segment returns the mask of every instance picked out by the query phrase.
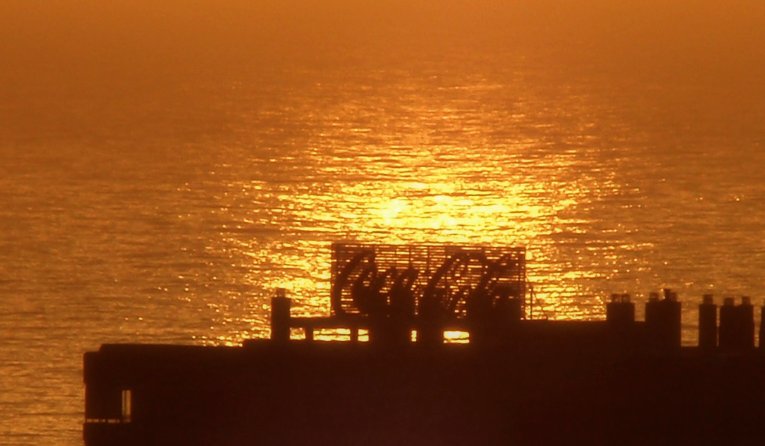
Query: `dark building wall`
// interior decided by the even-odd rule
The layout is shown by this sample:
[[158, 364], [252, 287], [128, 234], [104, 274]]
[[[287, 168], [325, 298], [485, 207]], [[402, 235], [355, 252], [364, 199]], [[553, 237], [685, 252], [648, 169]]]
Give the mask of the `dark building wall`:
[[651, 444], [660, 439], [676, 444], [741, 442], [760, 437], [765, 420], [765, 362], [761, 356], [702, 355], [688, 350], [674, 355], [604, 353], [600, 349], [549, 347], [543, 350], [498, 348], [481, 350], [464, 346], [448, 346], [435, 352], [415, 349], [387, 351], [346, 344], [291, 344], [277, 349], [265, 342], [238, 349], [114, 346], [89, 356], [86, 362], [87, 389], [130, 388], [133, 399], [131, 422], [86, 424], [86, 445], [119, 444], [141, 445], [162, 444], [214, 445], [273, 444], [545, 444], [574, 441], [595, 444]]

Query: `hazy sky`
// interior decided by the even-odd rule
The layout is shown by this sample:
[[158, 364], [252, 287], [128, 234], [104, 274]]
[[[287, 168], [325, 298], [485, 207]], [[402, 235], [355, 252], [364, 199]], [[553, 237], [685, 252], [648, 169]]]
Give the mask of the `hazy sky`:
[[654, 79], [675, 84], [700, 83], [726, 101], [765, 95], [765, 2], [761, 0], [682, 0], [670, 2], [655, 0], [521, 0], [512, 2], [488, 0], [389, 0], [377, 1], [339, 0], [109, 0], [1, 0], [0, 9], [0, 137], [16, 132], [16, 128], [26, 127], [24, 134], [35, 131], [39, 114], [63, 117], [74, 102], [104, 103], [103, 107], [116, 107], [113, 96], [129, 97], [137, 92], [149, 97], [185, 80], [196, 82], [201, 78], [234, 77], [286, 67], [290, 71], [307, 64], [313, 67], [377, 66], [387, 70], [418, 61], [464, 60], [453, 53], [469, 54], [493, 60], [534, 58], [551, 71], [577, 70], [604, 79], [634, 78], [636, 83], [647, 84]]
[[760, 0], [683, 0], [672, 2], [652, 0], [593, 0], [447, 1], [267, 0], [189, 1], [3, 0], [0, 4], [0, 56], [4, 61], [6, 74], [31, 69], [57, 69], [65, 71], [102, 68], [167, 68], [176, 62], [203, 65], [212, 62], [252, 63], [260, 60], [296, 58], [307, 53], [315, 57], [338, 48], [356, 48], [384, 52], [388, 45], [403, 44], [433, 52], [456, 46], [473, 46], [482, 50], [519, 49], [530, 51], [558, 48], [579, 58], [637, 59], [644, 63], [680, 60], [708, 69], [722, 64], [737, 70], [762, 70], [765, 49], [765, 3]]

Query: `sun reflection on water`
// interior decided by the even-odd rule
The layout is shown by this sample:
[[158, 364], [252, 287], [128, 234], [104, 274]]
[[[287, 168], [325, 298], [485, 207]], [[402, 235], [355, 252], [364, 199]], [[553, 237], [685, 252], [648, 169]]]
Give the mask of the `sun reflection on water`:
[[[593, 238], [586, 228], [592, 223], [588, 211], [600, 194], [613, 194], [619, 185], [581, 172], [577, 150], [544, 153], [532, 166], [526, 167], [514, 162], [518, 151], [530, 150], [516, 147], [482, 151], [483, 162], [473, 165], [457, 157], [465, 150], [457, 147], [401, 147], [394, 152], [389, 148], [366, 148], [364, 159], [348, 165], [342, 157], [328, 159], [318, 151], [309, 152], [318, 158], [310, 162], [330, 180], [318, 181], [313, 177], [300, 181], [258, 180], [246, 183], [234, 182], [221, 200], [235, 234], [222, 239], [220, 249], [225, 249], [241, 268], [241, 282], [247, 285], [260, 297], [249, 315], [238, 315], [240, 324], [253, 323], [257, 328], [244, 331], [234, 338], [266, 336], [267, 302], [274, 288], [286, 288], [295, 299], [293, 311], [298, 316], [329, 314], [329, 291], [330, 243], [339, 240], [379, 243], [456, 243], [527, 247], [528, 275], [535, 292], [535, 317], [566, 319], [602, 317], [603, 292], [592, 284], [610, 279], [620, 273], [619, 268], [583, 269], [582, 265], [591, 264], [595, 256], [601, 257], [599, 263], [616, 266], [622, 260], [609, 254], [611, 243]], [[604, 228], [598, 236], [608, 237], [613, 229], [615, 239], [622, 229]], [[227, 338], [220, 341], [236, 343], [239, 339]]]
[[[566, 85], [565, 95], [518, 76], [500, 82], [491, 76], [443, 78], [420, 77], [404, 70], [359, 80], [363, 95], [347, 90], [347, 83], [326, 81], [298, 101], [281, 94], [285, 104], [267, 112], [252, 133], [243, 132], [215, 166], [215, 178], [203, 187], [214, 190], [215, 203], [205, 203], [210, 212], [187, 216], [186, 222], [203, 221], [217, 230], [208, 238], [209, 256], [222, 266], [217, 275], [231, 294], [246, 295], [252, 304], [222, 308], [211, 325], [226, 322], [226, 329], [210, 331], [209, 338], [232, 340], [267, 336], [268, 301], [275, 288], [286, 288], [294, 298], [293, 312], [298, 316], [329, 314], [330, 243], [340, 240], [376, 243], [453, 243], [527, 247], [528, 275], [534, 291], [535, 317], [562, 319], [603, 318], [603, 301], [613, 292], [633, 292], [638, 302], [647, 292], [667, 285], [697, 294], [714, 289], [715, 283], [731, 283], [710, 261], [700, 260], [703, 274], [684, 263], [683, 255], [703, 238], [699, 235], [681, 245], [665, 234], [693, 235], [693, 226], [670, 226], [680, 191], [671, 190], [674, 162], [655, 162], [656, 153], [639, 145], [631, 129], [620, 120], [609, 121], [610, 105]], [[681, 203], [684, 213], [709, 212], [712, 190]], [[269, 132], [267, 126], [276, 122], [281, 132]]]

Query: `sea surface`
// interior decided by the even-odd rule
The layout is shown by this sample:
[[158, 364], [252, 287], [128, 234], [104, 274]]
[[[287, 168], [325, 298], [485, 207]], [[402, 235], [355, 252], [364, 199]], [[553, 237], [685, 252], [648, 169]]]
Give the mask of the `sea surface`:
[[159, 6], [143, 2], [100, 7], [98, 2], [6, 2], [0, 52], [6, 62], [0, 76], [0, 443], [7, 445], [79, 445], [83, 418], [82, 354], [110, 341], [226, 345], [268, 335], [268, 301], [279, 286], [295, 299], [295, 313], [320, 316], [329, 312], [330, 244], [337, 240], [388, 243], [463, 243], [527, 247], [529, 280], [536, 291], [535, 316], [553, 319], [602, 318], [609, 293], [632, 293], [640, 319], [647, 292], [672, 287], [683, 301], [683, 343], [696, 342], [696, 305], [703, 294], [750, 296], [758, 307], [765, 297], [765, 49], [763, 4], [743, 1], [723, 8], [706, 1], [678, 2], [687, 8], [631, 1], [621, 8], [590, 0], [582, 10], [552, 2], [520, 2], [513, 8], [486, 1], [404, 5], [392, 1], [376, 7], [349, 2], [257, 2], [263, 9], [241, 2], [201, 2], [183, 10], [175, 0]]

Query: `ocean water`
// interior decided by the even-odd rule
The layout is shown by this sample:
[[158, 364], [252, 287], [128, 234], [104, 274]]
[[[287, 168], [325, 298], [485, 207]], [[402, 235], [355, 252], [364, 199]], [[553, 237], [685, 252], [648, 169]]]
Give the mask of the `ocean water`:
[[505, 8], [484, 0], [477, 9], [455, 1], [440, 9], [425, 2], [376, 8], [337, 2], [262, 3], [264, 10], [235, 2], [180, 10], [176, 2], [111, 6], [54, 1], [33, 11], [16, 1], [5, 4], [5, 68], [0, 79], [0, 444], [80, 444], [83, 415], [82, 354], [106, 342], [147, 342], [230, 345], [267, 334], [268, 300], [278, 286], [288, 289], [299, 314], [319, 315], [328, 313], [330, 243], [337, 240], [389, 243], [469, 243], [527, 247], [529, 278], [536, 292], [536, 315], [553, 319], [601, 318], [610, 292], [630, 292], [640, 307], [649, 292], [666, 286], [677, 290], [684, 305], [684, 343], [695, 343], [695, 306], [701, 295], [750, 296], [761, 306], [765, 287], [765, 80], [762, 6], [742, 1], [722, 11], [710, 2], [686, 2], [688, 7], [611, 6], [592, 1], [582, 10], [545, 2]]

